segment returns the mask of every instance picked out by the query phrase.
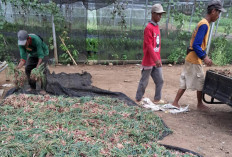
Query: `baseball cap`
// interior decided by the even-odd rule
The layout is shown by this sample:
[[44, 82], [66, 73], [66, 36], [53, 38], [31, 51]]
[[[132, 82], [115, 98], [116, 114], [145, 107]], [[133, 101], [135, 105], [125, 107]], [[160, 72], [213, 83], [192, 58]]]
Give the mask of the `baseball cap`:
[[165, 11], [163, 9], [162, 5], [158, 3], [159, 4], [154, 4], [151, 9], [151, 13], [155, 12], [156, 13], [165, 13]]
[[208, 6], [209, 7], [207, 8], [212, 7], [222, 12], [226, 12], [227, 11], [223, 8], [222, 3], [220, 0], [213, 0], [209, 2]]
[[23, 30], [20, 30], [18, 33], [18, 45], [23, 45], [23, 47], [26, 43], [28, 36], [29, 38], [27, 31]]

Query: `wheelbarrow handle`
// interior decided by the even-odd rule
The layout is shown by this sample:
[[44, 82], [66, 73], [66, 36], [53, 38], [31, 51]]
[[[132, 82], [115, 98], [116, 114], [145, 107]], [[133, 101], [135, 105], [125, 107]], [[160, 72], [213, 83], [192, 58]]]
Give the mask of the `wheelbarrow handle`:
[[215, 102], [213, 97], [211, 97], [211, 101], [207, 101], [205, 98], [205, 93], [201, 94], [204, 95], [202, 97], [204, 102], [210, 104], [225, 104], [222, 102]]

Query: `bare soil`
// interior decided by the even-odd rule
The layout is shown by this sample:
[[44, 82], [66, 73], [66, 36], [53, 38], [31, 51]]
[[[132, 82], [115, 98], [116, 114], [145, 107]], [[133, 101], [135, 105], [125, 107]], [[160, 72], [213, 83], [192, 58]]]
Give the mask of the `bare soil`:
[[[232, 107], [225, 104], [205, 104], [210, 108], [210, 112], [204, 112], [197, 110], [196, 105], [197, 101], [196, 99], [196, 91], [186, 91], [180, 101], [180, 105], [184, 105], [189, 104], [190, 111], [186, 113], [175, 114], [165, 113], [161, 111], [155, 112], [154, 113], [161, 117], [167, 125], [174, 133], [159, 141], [159, 143], [180, 147], [194, 151], [206, 157], [232, 157]], [[112, 91], [121, 92], [125, 94], [134, 100], [139, 80], [141, 75], [140, 66], [136, 65], [120, 65], [116, 66], [94, 65], [79, 65], [77, 66], [63, 66], [49, 67], [50, 71], [54, 71], [56, 73], [64, 72], [69, 73], [81, 73], [85, 71], [89, 72], [92, 76], [93, 86], [103, 89]], [[163, 92], [163, 99], [171, 103], [174, 99], [179, 86], [179, 78], [183, 65], [177, 65], [170, 67], [167, 65], [163, 65], [164, 84], [162, 94]], [[150, 80], [144, 96], [153, 100], [155, 86], [151, 78]], [[5, 72], [0, 72], [0, 85], [11, 82], [6, 82]], [[209, 69], [227, 69], [232, 70], [232, 66], [226, 66], [224, 67], [205, 67], [205, 71]], [[9, 88], [5, 88], [6, 92]]]

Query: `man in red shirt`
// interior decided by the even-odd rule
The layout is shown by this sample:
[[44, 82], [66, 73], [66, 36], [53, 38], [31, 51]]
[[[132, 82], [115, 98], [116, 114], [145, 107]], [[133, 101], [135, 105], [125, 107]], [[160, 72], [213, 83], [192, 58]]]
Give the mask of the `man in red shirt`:
[[163, 84], [162, 68], [162, 64], [160, 55], [161, 43], [161, 36], [159, 27], [158, 23], [162, 17], [162, 13], [165, 13], [161, 4], [156, 4], [152, 6], [151, 13], [152, 14], [151, 19], [147, 25], [144, 31], [143, 54], [144, 53], [143, 59], [142, 62], [142, 73], [141, 71], [142, 76], [139, 83], [136, 95], [136, 101], [141, 101], [142, 98], [145, 92], [145, 90], [148, 84], [149, 78], [149, 76], [151, 76], [156, 86], [154, 101], [154, 103], [160, 104], [165, 102], [161, 99], [161, 92]]

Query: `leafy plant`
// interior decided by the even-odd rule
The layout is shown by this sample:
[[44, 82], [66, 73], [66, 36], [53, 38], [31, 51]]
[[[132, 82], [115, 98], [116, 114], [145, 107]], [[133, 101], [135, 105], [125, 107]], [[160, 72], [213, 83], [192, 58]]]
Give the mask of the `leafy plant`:
[[186, 16], [182, 13], [180, 12], [176, 12], [176, 14], [174, 14], [174, 19], [177, 23], [178, 21], [177, 29], [179, 30], [183, 28], [185, 20], [186, 20]]
[[17, 69], [16, 70], [16, 65], [14, 63], [10, 62], [8, 62], [8, 74], [6, 74], [13, 77], [11, 77], [13, 82], [14, 82], [16, 88], [21, 88], [23, 87], [26, 80], [27, 80], [25, 72], [21, 70]]
[[[8, 45], [3, 34], [0, 33], [0, 60], [2, 61], [4, 60], [9, 61], [11, 60], [10, 55], [7, 51], [8, 47]], [[0, 18], [0, 31], [5, 29], [4, 28], [5, 21], [1, 15]]]
[[70, 56], [67, 52], [68, 51], [69, 51], [75, 61], [79, 59], [78, 58], [79, 53], [77, 49], [76, 50], [73, 44], [68, 44], [69, 42], [68, 32], [64, 31], [63, 31], [61, 35], [61, 38], [65, 41], [63, 42], [67, 44], [65, 44], [61, 43], [60, 46], [60, 48], [66, 53], [61, 54], [59, 57], [60, 62], [63, 62], [65, 64], [72, 63], [72, 60]]
[[213, 49], [211, 51], [211, 56], [212, 60], [215, 65], [220, 65], [220, 66], [229, 64], [232, 60], [232, 56], [231, 53], [230, 55], [231, 51], [227, 51], [226, 48], [227, 46], [231, 46], [230, 45], [225, 37], [219, 37], [215, 39], [213, 43]]
[[127, 28], [126, 21], [126, 15], [124, 11], [125, 11], [127, 4], [128, 6], [128, 1], [125, 1], [122, 3], [121, 4], [119, 0], [116, 0], [114, 3], [114, 7], [112, 13], [111, 11], [112, 16], [112, 20], [113, 19], [117, 16], [121, 17], [121, 20], [118, 22], [121, 27], [121, 29], [122, 31]]
[[121, 57], [122, 60], [127, 60], [127, 55], [126, 54], [122, 54]]
[[98, 48], [99, 42], [97, 38], [87, 38], [86, 41], [86, 50], [88, 54], [88, 60], [97, 60], [98, 58], [98, 50], [99, 52]]
[[189, 44], [189, 41], [185, 39], [190, 39], [190, 34], [191, 33], [182, 31], [178, 33], [177, 38], [176, 40], [178, 41], [174, 48], [173, 49], [168, 57], [168, 61], [171, 62], [175, 63], [179, 62], [183, 62], [186, 55], [186, 51]]
[[3, 35], [4, 34], [0, 34], [0, 60], [4, 61], [2, 60], [10, 61], [11, 59], [11, 57], [7, 50], [8, 49], [6, 41]]
[[118, 60], [119, 58], [118, 54], [114, 53], [116, 54], [112, 54], [111, 56], [115, 59]]
[[52, 50], [54, 49], [53, 38], [54, 37], [50, 37], [48, 43], [49, 41], [49, 49]]
[[43, 62], [38, 68], [34, 68], [31, 72], [30, 79], [34, 80], [35, 81], [41, 81], [42, 85], [45, 85], [45, 80], [46, 82], [44, 71], [45, 71], [45, 67]]
[[200, 2], [195, 4], [196, 6], [195, 7], [195, 11], [194, 15], [196, 18], [197, 22], [201, 19], [205, 10], [203, 3], [204, 2]]
[[230, 20], [229, 23], [226, 24], [224, 29], [224, 33], [226, 34], [227, 37], [232, 31], [232, 22]]
[[214, 40], [213, 41], [213, 49], [211, 51], [211, 56], [214, 64], [222, 66], [222, 65], [226, 65], [231, 63], [232, 61], [232, 55], [231, 53], [232, 49], [230, 45], [231, 45], [231, 42], [226, 38], [231, 32], [232, 27], [232, 23], [230, 22], [228, 23], [227, 23], [225, 28], [224, 31], [225, 35], [220, 37], [218, 37]]
[[98, 39], [96, 38], [86, 38], [86, 50], [89, 51], [94, 52], [98, 52]]

